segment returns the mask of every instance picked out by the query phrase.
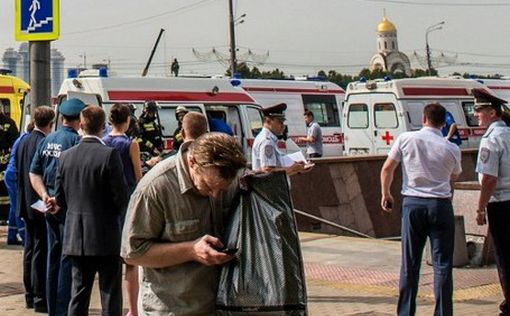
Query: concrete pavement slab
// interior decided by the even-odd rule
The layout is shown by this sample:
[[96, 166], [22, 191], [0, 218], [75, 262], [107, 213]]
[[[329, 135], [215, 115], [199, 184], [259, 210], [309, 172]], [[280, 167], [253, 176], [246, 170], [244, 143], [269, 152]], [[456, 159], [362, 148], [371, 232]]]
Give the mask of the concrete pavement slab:
[[[396, 241], [375, 240], [305, 233], [301, 233], [300, 237], [305, 267], [309, 314], [313, 316], [344, 315], [384, 316], [395, 314], [398, 292], [398, 283], [400, 260], [400, 243]], [[502, 299], [495, 266], [476, 268], [454, 268], [454, 310], [456, 315], [498, 315], [498, 304]], [[25, 309], [22, 279], [22, 247], [5, 245], [5, 229], [0, 226], [0, 315], [41, 315]], [[417, 315], [433, 315], [434, 301], [432, 293], [432, 268], [424, 263], [422, 270]], [[100, 301], [96, 283], [91, 304], [90, 315], [100, 315]]]

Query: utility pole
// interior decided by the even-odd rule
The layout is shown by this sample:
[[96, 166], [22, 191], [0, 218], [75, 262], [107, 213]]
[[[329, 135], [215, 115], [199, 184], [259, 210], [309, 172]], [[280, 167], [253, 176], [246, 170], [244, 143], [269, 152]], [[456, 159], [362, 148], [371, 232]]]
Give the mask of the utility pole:
[[33, 114], [37, 106], [43, 105], [47, 105], [51, 106], [51, 81], [50, 62], [51, 58], [50, 41], [30, 41], [29, 44], [30, 66], [31, 104], [31, 113]]
[[430, 77], [431, 73], [432, 66], [431, 63], [430, 48], [428, 43], [428, 39], [426, 39], [426, 51], [427, 69], [427, 73]]
[[145, 77], [147, 74], [151, 63], [162, 35], [165, 30], [162, 28], [161, 28], [156, 41], [152, 50], [150, 56], [146, 65], [142, 72], [142, 77]]
[[229, 14], [230, 46], [230, 63], [231, 77], [233, 77], [236, 72], [237, 65], [236, 53], [235, 32], [235, 24], [233, 12], [233, 0], [228, 0], [229, 2]]

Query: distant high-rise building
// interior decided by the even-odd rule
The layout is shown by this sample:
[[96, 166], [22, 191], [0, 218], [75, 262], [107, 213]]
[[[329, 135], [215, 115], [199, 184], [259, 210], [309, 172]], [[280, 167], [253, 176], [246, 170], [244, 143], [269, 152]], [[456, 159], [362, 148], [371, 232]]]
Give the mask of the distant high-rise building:
[[18, 51], [20, 55], [20, 60], [18, 66], [19, 71], [18, 76], [26, 82], [30, 83], [30, 61], [29, 46], [27, 42], [21, 43]]
[[[4, 64], [3, 68], [6, 68], [12, 71], [12, 74], [22, 79], [27, 82], [30, 82], [30, 56], [28, 43], [24, 42], [20, 46], [17, 52], [12, 48], [7, 48], [4, 53], [2, 60]], [[56, 96], [64, 79], [64, 64], [65, 58], [63, 54], [56, 49], [51, 49], [51, 59], [50, 63], [51, 75], [51, 95]]]
[[377, 53], [372, 58], [370, 62], [370, 70], [373, 71], [379, 69], [393, 74], [396, 73], [404, 73], [407, 75], [411, 75], [411, 68], [409, 58], [403, 53], [398, 50], [397, 30], [394, 24], [388, 20], [386, 16], [384, 16], [382, 21], [377, 25]]
[[17, 76], [18, 70], [18, 64], [21, 57], [20, 56], [18, 52], [16, 52], [13, 48], [9, 48], [4, 52], [2, 60], [4, 64], [4, 68], [5, 68], [12, 71], [12, 75]]
[[51, 96], [57, 96], [61, 85], [64, 79], [64, 64], [65, 58], [61, 52], [56, 49], [51, 49]]

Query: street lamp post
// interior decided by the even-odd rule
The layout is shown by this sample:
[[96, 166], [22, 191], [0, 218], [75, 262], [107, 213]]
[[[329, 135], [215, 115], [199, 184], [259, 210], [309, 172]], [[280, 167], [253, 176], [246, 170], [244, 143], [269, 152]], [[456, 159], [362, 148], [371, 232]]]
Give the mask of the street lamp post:
[[441, 30], [443, 25], [445, 24], [445, 21], [443, 21], [430, 26], [426, 29], [426, 36], [425, 34], [426, 42], [426, 51], [427, 65], [427, 69], [428, 75], [431, 75], [432, 73], [431, 57], [429, 44], [428, 41], [428, 34], [432, 32], [437, 30]]

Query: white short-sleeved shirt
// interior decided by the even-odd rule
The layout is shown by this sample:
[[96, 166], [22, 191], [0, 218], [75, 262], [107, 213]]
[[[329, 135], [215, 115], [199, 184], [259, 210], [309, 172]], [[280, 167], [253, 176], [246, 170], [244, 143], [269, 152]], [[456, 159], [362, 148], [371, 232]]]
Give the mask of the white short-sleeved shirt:
[[311, 122], [309, 126], [307, 128], [307, 137], [314, 137], [315, 141], [316, 142], [310, 143], [308, 144], [307, 149], [307, 154], [318, 154], [322, 155], [323, 154], [323, 150], [322, 133], [320, 125], [316, 122]]
[[407, 132], [400, 135], [393, 145], [388, 155], [392, 159], [402, 164], [403, 181], [401, 193], [406, 196], [434, 198], [446, 198], [451, 197], [450, 179], [452, 174], [458, 175], [462, 172], [461, 163], [461, 153], [458, 146], [446, 140], [442, 135], [439, 129], [424, 126], [421, 130], [413, 132]]
[[483, 174], [490, 175], [498, 178], [495, 191], [491, 197], [489, 202], [498, 202], [510, 200], [510, 128], [503, 121], [499, 120], [492, 123], [483, 136], [480, 143], [480, 148], [477, 161], [476, 170], [477, 173], [478, 171], [480, 183]]
[[264, 127], [259, 134], [255, 138], [253, 147], [252, 152], [252, 171], [260, 170], [265, 167], [282, 167], [281, 159], [282, 153], [278, 149], [278, 138], [268, 129]]

